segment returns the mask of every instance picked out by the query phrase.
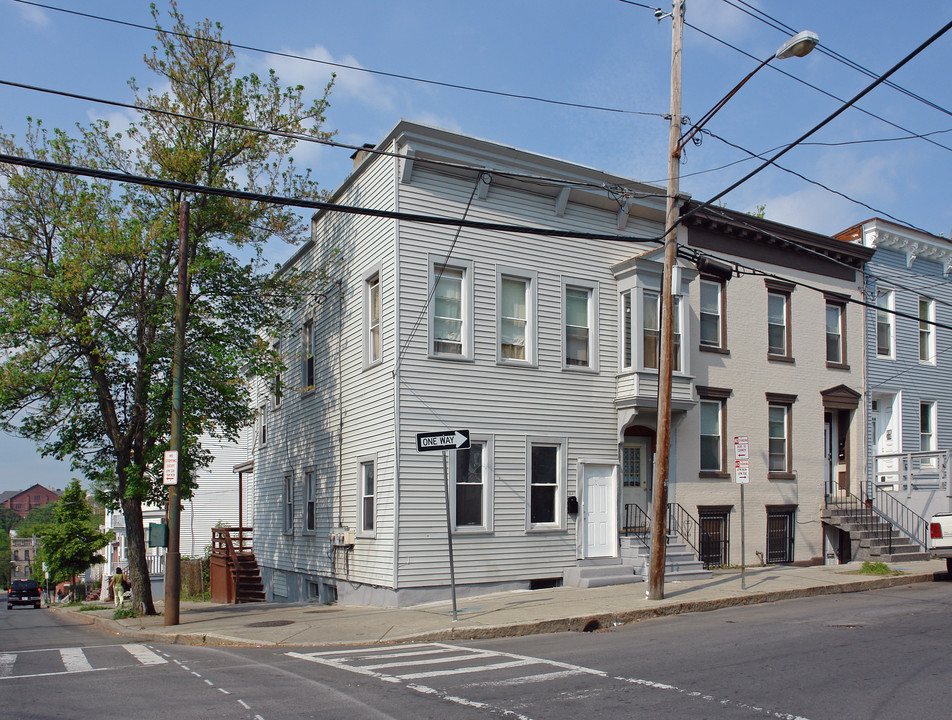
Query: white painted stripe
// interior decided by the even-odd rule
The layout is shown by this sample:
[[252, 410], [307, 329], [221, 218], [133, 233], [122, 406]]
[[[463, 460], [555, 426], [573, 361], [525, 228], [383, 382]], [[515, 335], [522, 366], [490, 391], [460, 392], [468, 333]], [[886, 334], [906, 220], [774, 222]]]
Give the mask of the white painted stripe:
[[312, 662], [339, 669], [345, 671], [370, 676], [387, 682], [396, 683], [401, 682], [392, 676], [365, 669], [358, 666], [354, 666], [321, 657], [317, 657], [322, 653], [305, 653], [287, 652], [287, 656]]
[[533, 661], [527, 660], [514, 660], [505, 662], [479, 666], [471, 666], [446, 670], [398, 675], [397, 677], [402, 680], [406, 680], [444, 676], [488, 671], [513, 667], [517, 667], [535, 664], [539, 664], [538, 660]]
[[169, 662], [145, 646], [140, 644], [130, 644], [121, 646], [143, 665], [167, 664]]
[[232, 694], [228, 691], [222, 688], [218, 688], [219, 692], [223, 693], [224, 694], [229, 695]]
[[[0, 677], [0, 681], [9, 680], [18, 680], [28, 678], [32, 678], [56, 676], [70, 673], [66, 671], [60, 671], [56, 672], [38, 673], [33, 674], [9, 676], [10, 677]], [[119, 668], [107, 668], [90, 668], [87, 672], [96, 672], [117, 670]]]
[[83, 652], [82, 648], [60, 648], [60, 653], [66, 672], [82, 672], [89, 671], [93, 669]]
[[204, 679], [204, 681], [207, 685], [212, 686], [214, 686], [212, 681], [208, 680], [209, 679]]
[[519, 720], [532, 720], [528, 716], [506, 709], [492, 706], [486, 703], [453, 696], [438, 690], [424, 686], [413, 684], [408, 684], [408, 688], [417, 692], [424, 694], [437, 696], [441, 699], [463, 706], [489, 710], [489, 711]]
[[250, 706], [242, 700], [241, 699], [237, 699], [237, 701], [244, 709], [249, 710], [250, 710]]
[[13, 667], [17, 658], [17, 654], [7, 653], [0, 653], [0, 677], [7, 677], [12, 675]]
[[470, 683], [463, 686], [468, 688], [485, 687], [496, 687], [513, 686], [532, 683], [584, 674], [576, 670], [563, 670], [551, 672], [492, 681], [485, 681]]
[[392, 667], [400, 667], [410, 665], [415, 666], [441, 664], [478, 658], [487, 657], [493, 657], [497, 654], [490, 652], [484, 653], [458, 653], [456, 655], [424, 660], [419, 660], [410, 658], [405, 661], [383, 663], [371, 665], [360, 665], [366, 669], [378, 669]]
[[439, 649], [426, 650], [411, 652], [399, 652], [375, 655], [371, 658], [374, 659], [411, 658], [437, 654], [447, 654], [454, 651], [464, 651], [471, 652], [464, 648], [437, 648]]
[[[386, 656], [382, 653], [393, 653], [397, 649], [391, 646], [378, 648], [367, 648], [327, 651], [308, 653], [311, 657], [326, 657], [352, 655], [363, 654], [370, 656], [376, 655], [381, 656]], [[408, 654], [424, 648], [438, 648], [444, 651], [448, 649], [457, 651], [464, 648], [440, 643], [422, 643], [418, 644], [409, 644], [399, 649], [405, 648]]]

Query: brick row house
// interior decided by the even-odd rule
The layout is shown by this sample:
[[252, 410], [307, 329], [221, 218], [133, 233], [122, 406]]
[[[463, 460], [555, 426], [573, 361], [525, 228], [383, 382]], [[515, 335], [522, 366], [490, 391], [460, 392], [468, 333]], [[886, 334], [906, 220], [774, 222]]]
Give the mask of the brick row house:
[[[372, 217], [322, 211], [313, 216], [311, 237], [282, 271], [328, 269], [329, 280], [287, 319], [292, 330], [275, 341], [287, 367], [279, 379], [259, 378], [256, 385], [258, 415], [253, 456], [255, 483], [255, 550], [269, 598], [399, 606], [449, 596], [448, 510], [457, 585], [461, 594], [567, 583], [585, 564], [619, 565], [632, 576], [623, 543], [650, 510], [656, 416], [664, 189], [460, 134], [401, 120], [372, 152], [357, 152], [354, 171], [333, 194], [333, 202], [408, 215]], [[862, 274], [870, 249], [718, 208], [688, 215], [678, 233], [684, 252], [675, 273], [676, 337], [669, 500], [696, 530], [683, 532], [696, 559], [710, 566], [740, 563], [739, 492], [733, 480], [732, 438], [748, 436], [751, 452], [746, 504], [747, 562], [824, 562], [831, 550], [818, 516], [829, 484], [859, 484], [866, 475], [863, 341]], [[629, 240], [582, 239], [420, 223], [406, 217], [415, 214], [624, 237]], [[442, 454], [417, 451], [418, 432], [469, 429], [472, 448], [447, 454], [448, 504], [445, 500]], [[717, 277], [697, 254], [738, 264], [741, 275]]]

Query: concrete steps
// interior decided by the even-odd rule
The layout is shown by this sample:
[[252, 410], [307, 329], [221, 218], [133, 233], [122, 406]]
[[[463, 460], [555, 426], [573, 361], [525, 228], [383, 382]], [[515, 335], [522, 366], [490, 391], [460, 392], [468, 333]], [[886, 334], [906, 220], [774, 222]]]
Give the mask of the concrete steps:
[[598, 559], [579, 560], [576, 566], [565, 568], [563, 572], [563, 585], [585, 588], [589, 588], [641, 582], [643, 578], [635, 574], [633, 566], [620, 558], [600, 558]]
[[[650, 561], [650, 552], [637, 537], [620, 537], [619, 557], [581, 560], [574, 566], [565, 568], [563, 572], [563, 585], [587, 588], [642, 582], [648, 580]], [[669, 542], [666, 549], [665, 581], [693, 580], [710, 578], [711, 574], [683, 543]]]
[[885, 520], [877, 519], [872, 527], [858, 521], [855, 514], [844, 508], [826, 508], [821, 511], [821, 519], [826, 523], [849, 533], [853, 546], [852, 556], [854, 560], [867, 560], [874, 562], [892, 563], [929, 560], [931, 556], [899, 531], [892, 528]]

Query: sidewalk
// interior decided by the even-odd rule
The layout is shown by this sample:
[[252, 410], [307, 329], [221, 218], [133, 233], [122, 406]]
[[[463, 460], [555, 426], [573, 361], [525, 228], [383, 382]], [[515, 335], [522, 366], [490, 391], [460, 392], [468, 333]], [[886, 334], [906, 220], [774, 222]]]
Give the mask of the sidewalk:
[[[742, 589], [740, 569], [716, 570], [709, 579], [666, 583], [663, 601], [646, 600], [647, 583], [588, 589], [570, 587], [501, 593], [458, 599], [458, 620], [453, 622], [451, 601], [402, 608], [381, 608], [278, 603], [257, 603], [237, 605], [191, 602], [181, 602], [178, 626], [166, 626], [162, 616], [113, 620], [113, 607], [80, 612], [75, 608], [54, 608], [118, 634], [137, 640], [186, 644], [275, 646], [297, 646], [386, 643], [391, 642], [468, 640], [567, 631], [595, 631], [654, 617], [828, 594], [855, 592], [946, 579], [944, 560], [897, 564], [891, 568], [905, 573], [897, 576], [856, 575], [861, 563], [833, 566], [798, 567], [782, 566], [747, 568], [746, 589]], [[163, 602], [156, 602], [157, 612], [163, 612]]]

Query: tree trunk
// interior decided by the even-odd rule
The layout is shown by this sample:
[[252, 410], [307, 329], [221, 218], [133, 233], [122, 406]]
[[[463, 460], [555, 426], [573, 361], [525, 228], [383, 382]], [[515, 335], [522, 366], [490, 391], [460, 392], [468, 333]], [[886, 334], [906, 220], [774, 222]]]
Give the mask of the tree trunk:
[[136, 498], [123, 498], [121, 503], [126, 529], [127, 542], [128, 570], [129, 580], [132, 586], [133, 599], [136, 606], [140, 605], [146, 615], [156, 615], [152, 595], [149, 571], [145, 556], [145, 539], [142, 515], [141, 501]]

